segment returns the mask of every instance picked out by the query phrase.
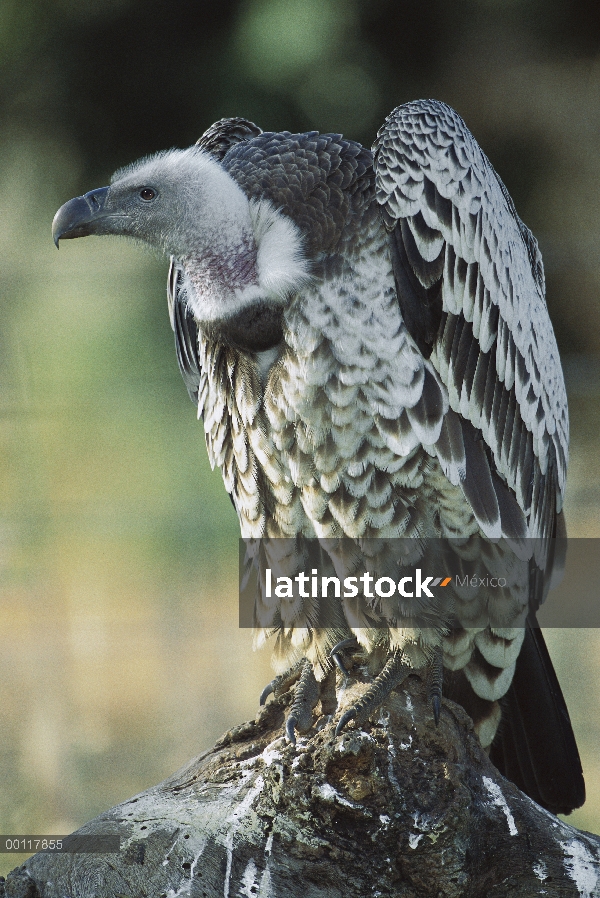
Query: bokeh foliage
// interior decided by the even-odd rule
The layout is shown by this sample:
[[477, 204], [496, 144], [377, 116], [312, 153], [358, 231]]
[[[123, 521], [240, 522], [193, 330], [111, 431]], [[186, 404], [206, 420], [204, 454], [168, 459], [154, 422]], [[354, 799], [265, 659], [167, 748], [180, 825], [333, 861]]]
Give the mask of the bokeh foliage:
[[[570, 372], [575, 418], [568, 512], [572, 534], [598, 535], [600, 490], [597, 456], [600, 243], [600, 4], [578, 0], [328, 0], [223, 0], [219, 4], [178, 0], [3, 0], [0, 9], [0, 684], [0, 831], [70, 830], [104, 808], [161, 779], [252, 710], [268, 671], [268, 657], [251, 655], [249, 634], [236, 630], [235, 517], [217, 474], [208, 469], [199, 426], [177, 370], [166, 311], [164, 262], [122, 241], [75, 241], [56, 252], [49, 237], [52, 214], [65, 199], [106, 182], [114, 169], [144, 154], [192, 143], [212, 121], [231, 114], [249, 117], [266, 129], [341, 131], [369, 146], [385, 116], [397, 104], [420, 97], [442, 98], [461, 113], [506, 183], [520, 213], [540, 239], [546, 265], [549, 306]], [[598, 734], [578, 690], [576, 670], [591, 683], [600, 655], [597, 640], [559, 642], [553, 633], [553, 644], [582, 743], [589, 784], [599, 780]], [[600, 796], [597, 792], [575, 822], [599, 830]], [[587, 668], [572, 664], [575, 645], [584, 646]]]

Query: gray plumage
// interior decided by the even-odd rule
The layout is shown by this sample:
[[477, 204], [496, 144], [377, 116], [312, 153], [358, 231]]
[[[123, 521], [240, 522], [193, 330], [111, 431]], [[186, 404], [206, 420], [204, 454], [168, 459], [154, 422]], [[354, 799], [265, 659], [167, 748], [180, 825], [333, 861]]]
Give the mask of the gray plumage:
[[[451, 409], [479, 430], [492, 453], [495, 468], [512, 491], [528, 523], [528, 536], [546, 536], [552, 532], [554, 514], [544, 509], [561, 510], [565, 486], [569, 433], [566, 393], [555, 339], [545, 303], [543, 265], [535, 238], [519, 218], [506, 189], [456, 113], [442, 104], [420, 103], [403, 106], [388, 118], [375, 143], [377, 194], [388, 227], [402, 247], [416, 283], [414, 291], [417, 295], [439, 283], [442, 295], [442, 315], [435, 342], [431, 340], [432, 360], [446, 386]], [[469, 481], [469, 469], [461, 445], [450, 452], [447, 437], [436, 446], [439, 459], [452, 482]], [[486, 511], [482, 511], [480, 522], [487, 535], [509, 535], [513, 527], [503, 527], [492, 495]]]
[[[366, 654], [383, 663], [397, 649], [415, 668], [426, 664], [439, 644], [456, 693], [471, 690], [476, 700], [465, 699], [484, 745], [492, 744], [500, 718], [499, 700], [509, 693], [521, 645], [534, 638], [522, 626], [525, 616], [542, 602], [554, 564], [547, 541], [559, 531], [568, 455], [567, 401], [557, 347], [544, 299], [543, 265], [535, 239], [519, 218], [506, 189], [459, 116], [442, 102], [420, 101], [397, 108], [383, 124], [372, 152], [336, 134], [265, 133], [243, 118], [218, 121], [191, 149], [160, 154], [115, 173], [110, 187], [65, 204], [55, 219], [55, 239], [92, 233], [123, 233], [158, 247], [172, 257], [167, 292], [179, 366], [203, 424], [211, 465], [219, 467], [237, 512], [243, 537], [336, 538], [456, 537], [484, 541], [493, 557], [495, 541], [504, 536], [539, 573], [532, 587], [508, 589], [502, 600], [514, 603], [513, 622], [504, 627], [478, 626], [445, 636], [436, 628], [372, 627], [351, 618], [348, 606], [338, 603], [336, 625], [324, 630], [312, 627], [310, 602], [285, 609], [281, 600], [259, 599], [256, 611], [260, 643], [278, 620], [277, 659], [281, 670], [307, 656], [319, 680], [329, 675], [331, 647], [354, 631]], [[534, 561], [524, 548], [526, 537], [536, 539]]]

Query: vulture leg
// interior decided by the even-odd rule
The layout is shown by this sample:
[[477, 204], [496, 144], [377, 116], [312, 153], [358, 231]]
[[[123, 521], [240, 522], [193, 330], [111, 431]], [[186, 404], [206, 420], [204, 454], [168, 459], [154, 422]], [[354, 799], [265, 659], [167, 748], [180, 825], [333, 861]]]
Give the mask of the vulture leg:
[[262, 707], [265, 703], [268, 696], [272, 694], [279, 696], [288, 690], [301, 677], [306, 659], [303, 658], [294, 665], [288, 670], [274, 678], [263, 690], [260, 696], [259, 702]]
[[354, 635], [337, 643], [331, 651], [330, 656], [344, 677], [349, 678], [349, 673], [344, 662], [342, 653], [347, 649], [351, 648], [355, 650], [359, 648], [359, 645]]
[[336, 735], [340, 734], [350, 720], [355, 719], [359, 724], [367, 719], [383, 702], [396, 686], [401, 685], [404, 681], [414, 670], [404, 662], [402, 650], [395, 650], [380, 673], [375, 679], [364, 694], [353, 706], [344, 713], [336, 728]]
[[299, 662], [282, 674], [274, 678], [264, 689], [260, 697], [260, 705], [264, 705], [268, 696], [272, 694], [277, 697], [283, 694], [296, 684], [296, 690], [289, 718], [286, 723], [286, 736], [293, 745], [296, 741], [296, 731], [302, 733], [307, 731], [312, 725], [312, 711], [320, 698], [322, 714], [327, 717], [335, 713], [337, 705], [335, 667], [331, 668], [320, 684], [315, 679], [311, 664], [306, 658], [302, 658]]
[[311, 727], [313, 721], [312, 712], [319, 699], [319, 685], [314, 675], [311, 663], [307, 659], [303, 659], [301, 674], [297, 684], [291, 711], [286, 723], [286, 736], [294, 746], [296, 742], [296, 730], [301, 733], [308, 731]]
[[434, 651], [434, 654], [429, 666], [428, 676], [427, 691], [428, 700], [431, 702], [435, 722], [437, 727], [439, 720], [441, 704], [443, 681], [443, 659], [441, 646], [437, 646]]

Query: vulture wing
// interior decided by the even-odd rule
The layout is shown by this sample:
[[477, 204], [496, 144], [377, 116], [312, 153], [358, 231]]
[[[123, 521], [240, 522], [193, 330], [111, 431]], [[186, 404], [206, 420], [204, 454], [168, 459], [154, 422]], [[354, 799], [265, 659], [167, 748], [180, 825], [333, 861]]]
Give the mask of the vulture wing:
[[568, 454], [568, 417], [566, 395], [556, 342], [545, 303], [543, 267], [536, 240], [517, 215], [509, 194], [459, 115], [440, 101], [416, 101], [397, 108], [385, 121], [374, 146], [377, 195], [390, 236], [398, 297], [408, 329], [424, 355], [430, 358], [448, 390], [450, 406], [435, 450], [445, 473], [456, 486], [460, 483], [484, 533], [491, 537], [551, 537], [555, 530], [555, 519], [562, 506]]
[[198, 140], [196, 145], [208, 152], [220, 161], [233, 146], [239, 143], [262, 133], [262, 129], [250, 121], [243, 118], [236, 117], [222, 119], [210, 126]]
[[185, 384], [192, 401], [197, 405], [200, 380], [200, 363], [198, 353], [198, 329], [192, 313], [187, 308], [185, 292], [183, 288], [183, 273], [179, 262], [171, 255], [167, 284], [167, 296], [171, 325], [174, 332], [177, 361]]
[[[171, 325], [174, 332], [177, 358], [180, 370], [191, 399], [197, 404], [200, 379], [200, 363], [198, 355], [198, 332], [196, 323], [192, 314], [188, 309], [184, 290], [181, 266], [175, 258], [171, 256], [167, 287], [167, 296]], [[195, 144], [220, 161], [233, 146], [240, 142], [256, 136], [262, 132], [258, 126], [243, 118], [222, 119], [213, 124], [199, 139]]]
[[[556, 342], [546, 306], [543, 267], [536, 240], [518, 216], [506, 188], [458, 114], [440, 101], [417, 101], [399, 107], [387, 118], [374, 145], [377, 197], [389, 232], [397, 294], [407, 327], [424, 356], [430, 359], [447, 388], [450, 402], [435, 449], [446, 476], [462, 488], [484, 533], [491, 537], [535, 537], [535, 557], [531, 564], [530, 606], [532, 619], [547, 590], [555, 560], [550, 538], [561, 534], [569, 435], [566, 393]], [[583, 803], [585, 794], [581, 765], [566, 705], [539, 627], [528, 627], [512, 683], [504, 702], [503, 721], [491, 755], [498, 767], [539, 803], [553, 810], [567, 812]]]

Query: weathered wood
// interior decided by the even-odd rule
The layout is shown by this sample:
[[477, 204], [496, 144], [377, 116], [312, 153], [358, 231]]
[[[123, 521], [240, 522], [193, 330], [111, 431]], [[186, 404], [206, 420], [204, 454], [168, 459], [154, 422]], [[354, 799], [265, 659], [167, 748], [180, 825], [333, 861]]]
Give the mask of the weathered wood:
[[[82, 834], [113, 832], [122, 836], [119, 854], [37, 854], [10, 874], [0, 891], [2, 898], [135, 898], [139, 896], [209, 898], [240, 896], [244, 898], [366, 898], [372, 896], [475, 898], [600, 895], [600, 837], [574, 830], [535, 804], [499, 775], [479, 745], [469, 718], [459, 706], [444, 700], [439, 727], [434, 727], [421, 680], [413, 676], [387, 701], [376, 721], [336, 737], [332, 721], [292, 746], [283, 739], [284, 712], [290, 701], [290, 693], [269, 703], [254, 720], [228, 732], [216, 745], [163, 783], [108, 811], [78, 830]], [[342, 695], [342, 709], [366, 687], [357, 684]]]

